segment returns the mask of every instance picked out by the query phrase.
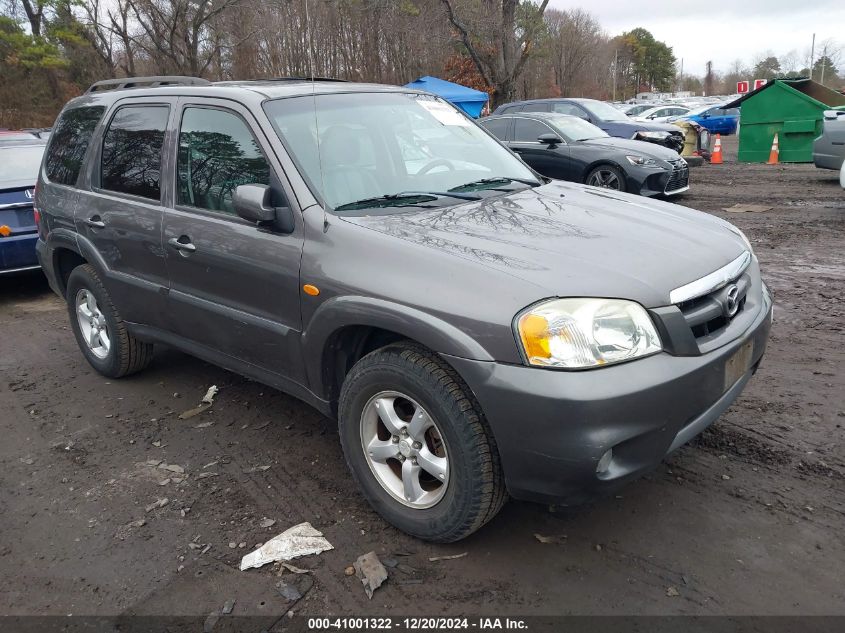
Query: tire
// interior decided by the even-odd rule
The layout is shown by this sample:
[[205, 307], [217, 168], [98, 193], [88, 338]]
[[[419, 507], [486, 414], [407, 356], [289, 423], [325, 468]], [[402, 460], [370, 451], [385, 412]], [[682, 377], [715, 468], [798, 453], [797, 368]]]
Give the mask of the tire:
[[[496, 445], [479, 405], [458, 374], [436, 354], [416, 344], [393, 344], [368, 354], [351, 369], [342, 387], [339, 405], [339, 434], [347, 463], [368, 502], [385, 520], [410, 535], [433, 542], [452, 542], [462, 539], [480, 528], [497, 514], [506, 500], [506, 490]], [[399, 491], [392, 492], [383, 482], [388, 480], [394, 483], [404, 472], [408, 461], [412, 470], [418, 462], [415, 456], [404, 457], [402, 451], [414, 449], [400, 441], [397, 456], [379, 464], [368, 456], [365, 444], [372, 436], [366, 432], [371, 426], [373, 401], [376, 407], [394, 397], [394, 413], [403, 411], [407, 419], [414, 421], [420, 406], [434, 423], [419, 444], [425, 443], [418, 453], [420, 467], [428, 462], [424, 453], [436, 443], [441, 462], [448, 465], [448, 473], [443, 484], [432, 474], [421, 469], [417, 482], [425, 489], [416, 506], [400, 498], [405, 480], [399, 479]], [[384, 436], [385, 428], [380, 410], [376, 416], [380, 441], [389, 452], [389, 442], [403, 435]]]
[[[138, 340], [129, 333], [123, 320], [115, 307], [96, 270], [89, 263], [76, 267], [70, 274], [67, 285], [67, 303], [71, 326], [81, 351], [91, 366], [101, 374], [110, 378], [119, 378], [140, 371], [148, 366], [153, 357], [153, 345]], [[105, 337], [94, 334], [94, 344], [89, 344], [92, 320], [97, 322], [96, 331], [102, 332]], [[85, 308], [90, 316], [78, 312], [79, 305], [86, 297]]]
[[[618, 167], [608, 164], [603, 164], [595, 167], [589, 172], [585, 180], [586, 184], [610, 189], [622, 192], [626, 192], [626, 179], [624, 173]], [[612, 179], [613, 183], [618, 184], [618, 186], [610, 186], [593, 182], [593, 180], [601, 181], [602, 180], [610, 181]]]

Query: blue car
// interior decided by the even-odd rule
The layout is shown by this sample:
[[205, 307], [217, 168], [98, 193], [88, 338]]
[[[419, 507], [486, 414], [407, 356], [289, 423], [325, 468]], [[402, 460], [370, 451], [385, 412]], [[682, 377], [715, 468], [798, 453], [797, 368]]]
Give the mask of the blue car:
[[735, 134], [739, 120], [740, 112], [740, 108], [724, 108], [723, 106], [710, 104], [693, 110], [685, 114], [666, 121], [689, 120], [699, 124], [713, 134], [719, 134], [726, 135]]
[[3, 135], [7, 137], [0, 142], [0, 275], [39, 268], [35, 247], [38, 235], [33, 205], [34, 189], [46, 143], [44, 140], [13, 140], [7, 135]]

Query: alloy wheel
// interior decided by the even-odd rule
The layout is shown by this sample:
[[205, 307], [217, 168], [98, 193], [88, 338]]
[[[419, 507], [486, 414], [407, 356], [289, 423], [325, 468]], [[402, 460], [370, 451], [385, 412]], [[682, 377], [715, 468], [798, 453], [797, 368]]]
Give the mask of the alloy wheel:
[[379, 484], [393, 497], [404, 505], [416, 509], [431, 508], [443, 498], [449, 483], [449, 461], [444, 438], [431, 415], [420, 405], [407, 395], [394, 391], [383, 391], [374, 395], [363, 408], [360, 424], [362, 448], [369, 467]]
[[111, 342], [105, 317], [99, 307], [95, 295], [85, 288], [79, 290], [76, 296], [76, 312], [81, 333], [88, 348], [97, 358], [103, 359], [107, 357], [111, 346]]
[[610, 170], [600, 169], [592, 174], [587, 184], [593, 186], [617, 190], [621, 190], [621, 183], [616, 173]]

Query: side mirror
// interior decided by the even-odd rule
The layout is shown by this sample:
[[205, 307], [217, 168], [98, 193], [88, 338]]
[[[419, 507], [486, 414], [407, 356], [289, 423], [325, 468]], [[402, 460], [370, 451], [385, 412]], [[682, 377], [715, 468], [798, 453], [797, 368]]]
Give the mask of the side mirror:
[[268, 185], [254, 184], [246, 184], [237, 186], [233, 195], [233, 206], [238, 216], [248, 221], [258, 223], [274, 222], [281, 231], [288, 233], [292, 232], [294, 227], [292, 210], [288, 207], [272, 207], [272, 190]]
[[647, 119], [652, 120], [656, 118], [656, 114], [652, 114], [648, 116]]
[[562, 139], [555, 134], [551, 133], [547, 133], [539, 136], [538, 141], [543, 144], [550, 146], [550, 147], [562, 143]]

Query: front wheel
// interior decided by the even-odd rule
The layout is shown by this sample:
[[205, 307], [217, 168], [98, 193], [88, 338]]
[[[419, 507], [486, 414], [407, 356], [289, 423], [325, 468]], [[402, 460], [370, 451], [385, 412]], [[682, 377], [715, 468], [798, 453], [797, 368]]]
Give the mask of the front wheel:
[[612, 165], [599, 165], [589, 172], [585, 181], [587, 185], [611, 189], [622, 192], [626, 192], [625, 177], [622, 171], [618, 168]]
[[434, 353], [415, 345], [392, 345], [368, 354], [354, 366], [344, 382], [339, 405], [339, 433], [347, 463], [368, 501], [387, 521], [413, 536], [436, 542], [454, 542], [479, 529], [497, 513], [505, 501], [505, 488], [496, 446], [479, 406], [456, 372]]

